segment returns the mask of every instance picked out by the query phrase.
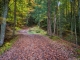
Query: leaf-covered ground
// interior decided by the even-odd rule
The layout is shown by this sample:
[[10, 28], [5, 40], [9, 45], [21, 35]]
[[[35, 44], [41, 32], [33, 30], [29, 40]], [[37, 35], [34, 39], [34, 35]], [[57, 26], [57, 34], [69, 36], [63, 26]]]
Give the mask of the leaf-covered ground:
[[76, 60], [74, 49], [73, 49], [70, 47], [64, 44], [54, 41], [53, 41], [49, 38], [45, 36], [38, 35], [34, 34], [28, 34], [26, 30], [27, 29], [23, 30], [20, 30], [19, 33], [20, 37], [19, 38], [11, 48], [12, 49], [10, 49], [4, 53], [4, 54], [0, 56], [0, 60]]

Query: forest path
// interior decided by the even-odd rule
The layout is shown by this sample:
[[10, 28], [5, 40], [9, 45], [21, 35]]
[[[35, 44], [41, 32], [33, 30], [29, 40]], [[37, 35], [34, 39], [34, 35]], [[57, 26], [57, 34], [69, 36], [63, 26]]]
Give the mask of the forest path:
[[53, 41], [47, 37], [39, 35], [32, 34], [28, 34], [26, 30], [27, 29], [22, 29], [24, 30], [20, 30], [19, 33], [20, 34], [19, 38], [11, 48], [11, 49], [7, 51], [1, 56], [0, 55], [0, 60], [75, 60], [74, 53], [73, 54], [73, 49], [69, 48], [62, 44], [55, 41]]

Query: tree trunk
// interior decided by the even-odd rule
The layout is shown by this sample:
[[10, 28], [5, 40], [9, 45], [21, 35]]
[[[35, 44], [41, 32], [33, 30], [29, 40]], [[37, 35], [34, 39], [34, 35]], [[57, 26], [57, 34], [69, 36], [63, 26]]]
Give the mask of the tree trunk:
[[60, 6], [59, 9], [59, 36], [62, 37], [62, 31], [63, 33], [62, 28], [62, 22], [63, 18], [62, 20], [63, 16], [62, 13], [63, 15], [63, 10], [60, 8], [63, 6]]
[[79, 11], [78, 9], [79, 17], [79, 37], [80, 35], [80, 0], [79, 0], [78, 5], [79, 3]]
[[52, 36], [51, 24], [51, 17], [50, 10], [51, 12], [50, 6], [51, 8], [50, 3], [51, 5], [51, 0], [47, 0], [47, 18], [48, 16], [47, 21], [47, 32], [49, 36]]
[[56, 24], [57, 20], [56, 22], [57, 16], [56, 18], [57, 12], [57, 2], [56, 1], [58, 0], [55, 0], [54, 3], [54, 18], [53, 22], [54, 24], [54, 28], [53, 26], [54, 30], [53, 35], [55, 35], [57, 31], [56, 32], [57, 22]]
[[75, 22], [75, 34], [76, 44], [76, 46], [78, 41], [77, 40], [77, 35], [76, 24], [76, 20]]
[[14, 22], [13, 33], [13, 37], [15, 35], [15, 31], [16, 21], [16, 0], [14, 0]]
[[78, 41], [77, 40], [77, 29], [76, 31], [77, 27], [76, 20], [76, 14], [75, 16], [76, 12], [75, 9], [76, 11], [76, 1], [74, 1], [74, 5], [75, 3], [74, 8], [74, 17], [75, 21], [74, 19], [75, 25], [75, 36], [76, 44], [76, 46]]
[[73, 40], [73, 4], [71, 0], [71, 40]]
[[54, 36], [56, 33], [56, 13], [54, 11]]
[[1, 47], [4, 42], [5, 35], [6, 25], [6, 19], [8, 11], [8, 0], [4, 0], [4, 5], [3, 10], [4, 8], [3, 13], [2, 15], [3, 19], [1, 26], [1, 30], [0, 39], [0, 45]]

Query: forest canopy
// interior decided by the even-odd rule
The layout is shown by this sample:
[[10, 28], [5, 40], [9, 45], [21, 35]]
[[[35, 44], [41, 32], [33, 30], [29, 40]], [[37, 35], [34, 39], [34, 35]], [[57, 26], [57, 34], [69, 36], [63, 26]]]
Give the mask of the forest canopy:
[[16, 27], [20, 27], [21, 28], [25, 26], [30, 26], [37, 25], [46, 31], [48, 32], [46, 33], [50, 36], [52, 36], [56, 35], [64, 39], [74, 43], [76, 44], [80, 44], [80, 40], [79, 42], [80, 38], [80, 0], [0, 0], [0, 27], [1, 25], [0, 30], [1, 30], [0, 35], [0, 45], [2, 45], [4, 41], [6, 35], [4, 34], [7, 33], [6, 30], [7, 27], [11, 28], [9, 30], [11, 31], [7, 31], [11, 33], [12, 30], [12, 36], [14, 36], [15, 35]]

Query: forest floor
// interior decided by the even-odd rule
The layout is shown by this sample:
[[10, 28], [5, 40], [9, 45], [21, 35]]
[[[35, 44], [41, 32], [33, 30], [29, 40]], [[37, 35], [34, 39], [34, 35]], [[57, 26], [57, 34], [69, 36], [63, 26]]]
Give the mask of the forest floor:
[[11, 48], [2, 55], [0, 56], [0, 60], [77, 60], [76, 57], [76, 52], [75, 54], [74, 49], [69, 46], [56, 41], [51, 40], [49, 37], [41, 35], [35, 34], [29, 34], [27, 33], [28, 29], [23, 29], [19, 31], [18, 30], [19, 38], [18, 39]]

